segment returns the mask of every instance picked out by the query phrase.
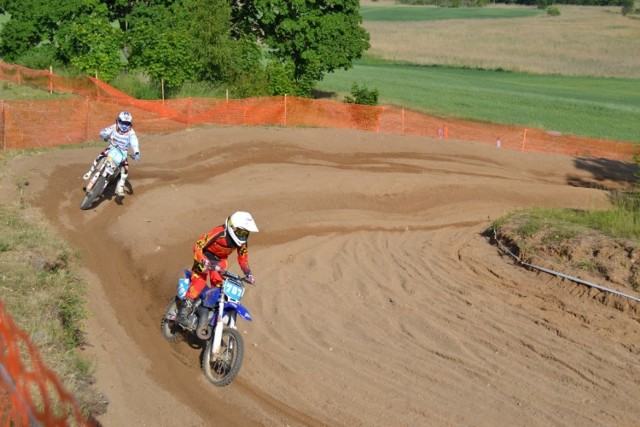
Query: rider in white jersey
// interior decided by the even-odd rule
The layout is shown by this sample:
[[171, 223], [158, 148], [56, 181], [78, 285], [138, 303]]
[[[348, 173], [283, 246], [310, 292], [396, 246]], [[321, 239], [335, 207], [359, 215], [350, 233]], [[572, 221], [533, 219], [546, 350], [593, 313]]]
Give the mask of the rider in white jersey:
[[[140, 161], [139, 141], [132, 127], [132, 115], [126, 111], [121, 111], [118, 116], [115, 124], [109, 126], [103, 129], [99, 133], [100, 137], [106, 142], [111, 143], [108, 147], [98, 155], [89, 171], [82, 177], [87, 181], [95, 169], [100, 160], [108, 155], [108, 152], [111, 148], [116, 147], [126, 153], [131, 148], [134, 153], [133, 157], [136, 161]], [[124, 196], [124, 186], [128, 177], [128, 172], [129, 166], [126, 157], [120, 165], [121, 172], [119, 181], [116, 188], [116, 194], [119, 196]]]

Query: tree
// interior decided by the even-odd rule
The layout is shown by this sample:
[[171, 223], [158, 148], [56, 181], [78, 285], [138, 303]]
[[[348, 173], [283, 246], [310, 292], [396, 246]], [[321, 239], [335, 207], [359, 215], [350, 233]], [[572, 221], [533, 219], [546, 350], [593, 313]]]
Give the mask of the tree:
[[62, 23], [54, 38], [58, 47], [57, 56], [66, 63], [70, 63], [74, 68], [87, 74], [98, 72], [98, 76], [103, 80], [108, 81], [119, 73], [124, 62], [122, 56], [122, 33], [108, 22], [105, 15], [92, 14], [88, 16], [84, 16], [74, 20]]
[[233, 14], [236, 34], [250, 34], [258, 40], [266, 45], [269, 55], [282, 65], [277, 70], [291, 70], [290, 78], [295, 84], [297, 95], [309, 96], [316, 82], [320, 81], [326, 73], [339, 69], [351, 68], [353, 59], [360, 58], [363, 52], [369, 48], [369, 34], [359, 25], [363, 22], [359, 12], [359, 0], [242, 0], [234, 3]]
[[180, 5], [176, 4], [169, 6], [160, 5], [150, 6], [138, 4], [129, 16], [131, 25], [127, 35], [129, 54], [129, 64], [131, 68], [138, 68], [148, 73], [155, 82], [162, 82], [171, 87], [176, 87], [196, 76], [197, 72], [197, 62], [193, 48], [193, 41], [188, 36], [187, 28], [189, 24], [188, 15]]
[[59, 26], [70, 20], [102, 11], [106, 12], [105, 6], [100, 4], [99, 0], [5, 0], [1, 6], [2, 10], [11, 15], [9, 21], [5, 23], [0, 33], [0, 52], [5, 60], [13, 60], [42, 43], [52, 43]]

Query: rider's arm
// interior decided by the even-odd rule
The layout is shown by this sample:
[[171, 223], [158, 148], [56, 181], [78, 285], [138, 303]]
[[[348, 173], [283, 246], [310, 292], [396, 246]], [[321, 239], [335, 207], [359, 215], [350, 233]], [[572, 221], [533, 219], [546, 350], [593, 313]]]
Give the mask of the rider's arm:
[[100, 138], [106, 142], [110, 140], [111, 135], [115, 129], [115, 125], [110, 125], [100, 131], [99, 134]]
[[248, 248], [246, 243], [237, 248], [238, 258], [237, 256], [238, 263], [243, 272], [245, 276], [251, 274], [251, 270], [249, 266], [248, 259]]
[[135, 133], [132, 132], [132, 133], [129, 138], [130, 146], [133, 151], [134, 155], [136, 153], [140, 154], [139, 146], [139, 142], [137, 137]]

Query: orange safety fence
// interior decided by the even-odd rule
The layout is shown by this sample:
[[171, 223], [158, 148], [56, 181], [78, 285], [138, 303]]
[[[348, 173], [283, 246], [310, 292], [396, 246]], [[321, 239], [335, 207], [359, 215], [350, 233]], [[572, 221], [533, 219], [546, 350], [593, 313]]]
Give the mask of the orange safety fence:
[[99, 130], [113, 122], [118, 111], [125, 108], [133, 114], [136, 132], [140, 134], [168, 133], [191, 127], [210, 125], [309, 127], [343, 128], [387, 134], [409, 135], [485, 143], [519, 151], [557, 153], [573, 156], [598, 157], [624, 161], [633, 161], [635, 150], [635, 143], [580, 137], [518, 126], [493, 124], [436, 117], [393, 106], [368, 106], [331, 101], [286, 96], [238, 99], [191, 98], [153, 101], [136, 99], [95, 78], [68, 78], [55, 75], [50, 71], [35, 70], [0, 62], [0, 79], [58, 93], [71, 93], [79, 96], [39, 101], [2, 101], [0, 107], [0, 135], [3, 149], [50, 147], [97, 139]]
[[38, 351], [33, 345], [26, 333], [19, 328], [5, 310], [4, 305], [0, 300], [0, 426], [32, 426], [36, 425], [53, 426], [92, 426], [79, 410], [73, 398], [63, 387], [55, 374], [44, 365]]

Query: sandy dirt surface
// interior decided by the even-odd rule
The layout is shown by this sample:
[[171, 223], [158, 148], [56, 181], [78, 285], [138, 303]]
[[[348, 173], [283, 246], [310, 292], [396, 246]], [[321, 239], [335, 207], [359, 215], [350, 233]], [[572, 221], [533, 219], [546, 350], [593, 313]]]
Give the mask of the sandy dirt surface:
[[[603, 304], [584, 286], [525, 270], [501, 255], [483, 234], [494, 219], [517, 208], [532, 206], [591, 208], [608, 206], [607, 188], [619, 187], [625, 165], [553, 155], [526, 154], [478, 144], [320, 129], [214, 128], [141, 138], [142, 162], [132, 164], [130, 192], [120, 205], [111, 196], [90, 211], [80, 211], [84, 172], [99, 150], [94, 147], [60, 150], [12, 162], [8, 177], [29, 180], [24, 195], [81, 254], [89, 284], [88, 355], [98, 360], [97, 384], [110, 401], [107, 413], [98, 418], [104, 426], [256, 426], [632, 426], [640, 420], [639, 319], [635, 313]], [[250, 261], [258, 283], [243, 299], [255, 321], [239, 324], [247, 348], [240, 376], [228, 387], [216, 389], [207, 382], [199, 368], [200, 349], [164, 341], [158, 326], [183, 268], [190, 266], [194, 240], [235, 210], [251, 211], [261, 231], [250, 238]]]

